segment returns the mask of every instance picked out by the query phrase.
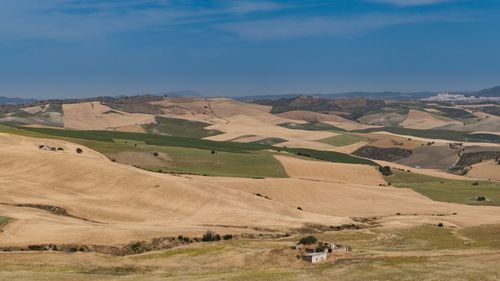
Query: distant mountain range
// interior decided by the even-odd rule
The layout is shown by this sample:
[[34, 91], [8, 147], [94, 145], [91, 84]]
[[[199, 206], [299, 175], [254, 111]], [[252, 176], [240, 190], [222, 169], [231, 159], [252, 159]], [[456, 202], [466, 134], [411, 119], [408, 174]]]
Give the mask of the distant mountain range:
[[500, 97], [500, 86], [497, 86], [495, 87], [478, 91], [473, 94], [474, 96], [489, 97]]
[[[268, 95], [262, 95], [238, 97], [234, 99], [243, 100], [276, 100], [293, 98], [299, 96], [305, 95], [323, 98], [337, 99], [340, 98], [356, 98], [379, 99], [393, 99], [398, 100], [413, 99], [417, 100], [426, 98], [437, 95], [440, 92], [394, 92], [390, 91], [372, 92], [355, 91], [353, 92], [324, 94], [319, 93], [305, 94], [290, 94]], [[500, 86], [495, 87], [474, 92], [455, 92], [453, 93], [463, 94], [467, 96], [496, 97], [500, 97]]]
[[252, 96], [236, 97], [234, 98], [242, 101], [259, 100], [276, 100], [293, 98], [299, 96], [303, 95], [312, 96], [323, 98], [335, 99], [342, 98], [357, 98], [380, 99], [393, 99], [397, 100], [412, 99], [421, 99], [430, 97], [435, 95], [439, 92], [393, 92], [389, 91], [377, 92], [370, 92], [356, 91], [354, 92], [337, 93], [327, 94], [322, 94], [318, 93], [314, 94], [293, 94], [271, 95], [260, 95]]
[[15, 98], [11, 98], [3, 96], [0, 96], [0, 104], [23, 104], [36, 102], [36, 99], [31, 99]]
[[[238, 97], [231, 97], [237, 100], [244, 101], [267, 100], [273, 100], [288, 99], [303, 95], [312, 96], [323, 98], [335, 99], [342, 98], [357, 98], [380, 99], [393, 99], [397, 100], [414, 99], [424, 99], [438, 94], [440, 92], [394, 92], [390, 91], [374, 92], [353, 91], [355, 92], [336, 93], [324, 94], [320, 93], [300, 94], [287, 94], [265, 95], [242, 96]], [[463, 94], [467, 96], [488, 97], [500, 97], [500, 86], [495, 87], [472, 92], [455, 92], [453, 93]], [[175, 91], [158, 94], [158, 96], [181, 97], [204, 97], [196, 91], [188, 90], [178, 90], [180, 91]], [[35, 99], [13, 98], [2, 96], [0, 96], [0, 104], [28, 104], [40, 101]], [[91, 98], [82, 98], [85, 100], [89, 100]]]

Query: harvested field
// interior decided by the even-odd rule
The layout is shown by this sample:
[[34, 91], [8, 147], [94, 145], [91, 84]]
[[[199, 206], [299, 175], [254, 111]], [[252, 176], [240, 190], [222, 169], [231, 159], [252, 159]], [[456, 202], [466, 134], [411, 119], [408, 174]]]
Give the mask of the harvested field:
[[36, 114], [40, 112], [45, 111], [47, 109], [48, 105], [38, 105], [40, 106], [36, 106], [25, 108], [20, 109], [31, 114]]
[[381, 113], [378, 113], [374, 114], [366, 115], [358, 119], [359, 123], [375, 126], [397, 126], [407, 118], [407, 116], [402, 114], [392, 112], [385, 112]]
[[[394, 219], [390, 224], [419, 225], [442, 221], [457, 226], [475, 225], [493, 223], [498, 223], [499, 219], [498, 207], [488, 206], [471, 206], [467, 205], [434, 201], [425, 196], [407, 188], [398, 188], [386, 186], [338, 183], [313, 180], [295, 179], [265, 179], [259, 180], [227, 178], [209, 178], [209, 182], [225, 187], [254, 194], [258, 193], [269, 198], [273, 201], [289, 206], [300, 207], [305, 211], [328, 215], [333, 214], [341, 216], [359, 217], [390, 216]], [[460, 192], [453, 196], [452, 189], [456, 183], [447, 185], [449, 194], [444, 193], [450, 200], [445, 199], [442, 201], [452, 201], [460, 199], [466, 204], [474, 204], [469, 199], [469, 194]], [[408, 221], [408, 217], [403, 216], [397, 217], [398, 212], [402, 214], [417, 214], [412, 220]], [[457, 215], [443, 217], [431, 215], [437, 213], [451, 214], [457, 212]], [[469, 181], [464, 181], [464, 188], [473, 187]], [[484, 186], [485, 190], [489, 188], [493, 191], [492, 186]], [[391, 181], [390, 176], [386, 181]]]
[[375, 167], [366, 165], [352, 164], [334, 163], [319, 161], [312, 161], [283, 156], [274, 156], [280, 161], [288, 175], [293, 178], [318, 180], [332, 182], [341, 182], [357, 184], [361, 184], [376, 185], [385, 183], [384, 179]]
[[331, 145], [338, 146], [345, 146], [354, 144], [366, 140], [365, 138], [355, 135], [344, 133], [337, 136], [335, 136], [321, 140], [320, 141]]
[[430, 113], [418, 110], [410, 109], [408, 116], [404, 121], [399, 124], [405, 128], [422, 129], [429, 129], [447, 126], [452, 125], [463, 125], [462, 123], [451, 119], [446, 119], [443, 117], [438, 118], [434, 116]]
[[369, 145], [359, 148], [351, 154], [361, 157], [377, 160], [394, 161], [408, 157], [412, 154], [411, 150], [396, 147], [386, 148], [381, 148]]
[[477, 120], [471, 121], [465, 125], [461, 124], [454, 124], [443, 126], [438, 129], [450, 130], [454, 130], [468, 132], [482, 131], [495, 133], [500, 131], [500, 117], [492, 115], [487, 115]]
[[356, 134], [358, 135], [367, 138], [370, 146], [373, 146], [382, 148], [386, 148], [397, 147], [410, 150], [423, 146], [421, 145], [426, 143], [420, 140], [417, 140], [411, 137], [404, 137], [393, 135], [386, 134], [376, 132], [378, 133], [372, 133]]
[[72, 104], [63, 104], [64, 115], [63, 118], [65, 128], [87, 130], [107, 130], [123, 128], [127, 128], [127, 126], [153, 123], [155, 119], [154, 115], [142, 114], [133, 114], [114, 110], [98, 102], [82, 102], [84, 103]]
[[[83, 154], [61, 153], [39, 150], [37, 144], [42, 140], [1, 134], [0, 165], [5, 168], [0, 170], [0, 201], [5, 203], [28, 202], [32, 204], [56, 206], [63, 208], [74, 216], [89, 219], [84, 221], [70, 217], [57, 216], [42, 210], [4, 205], [0, 205], [0, 213], [4, 216], [12, 217], [16, 220], [6, 226], [0, 236], [0, 246], [16, 246], [47, 243], [66, 244], [121, 245], [125, 242], [179, 234], [201, 233], [206, 230], [205, 224], [239, 226], [243, 220], [247, 226], [279, 230], [285, 230], [291, 227], [300, 227], [305, 223], [325, 223], [331, 225], [349, 223], [349, 219], [306, 212], [243, 192], [211, 184], [205, 176], [195, 180], [191, 178], [152, 173]], [[252, 231], [244, 229], [231, 227], [221, 228], [214, 226], [213, 230], [236, 233]], [[91, 154], [88, 148], [84, 148], [84, 152]], [[95, 224], [89, 220], [101, 222]], [[46, 140], [57, 143], [61, 141]]]
[[411, 155], [405, 158], [396, 161], [397, 163], [409, 166], [414, 167], [418, 166], [422, 168], [433, 169], [439, 169], [445, 171], [456, 163], [458, 159], [458, 150], [450, 148], [449, 146], [424, 145], [420, 147], [413, 150]]
[[471, 166], [471, 168], [466, 175], [474, 178], [477, 178], [489, 180], [495, 180], [500, 181], [500, 164], [496, 161], [490, 160], [492, 161], [486, 161]]
[[206, 130], [205, 128], [213, 124], [196, 121], [192, 121], [183, 119], [158, 116], [155, 119], [155, 123], [147, 124], [143, 125], [144, 129], [149, 133], [161, 134], [162, 135], [175, 136], [195, 138], [203, 138], [223, 133], [215, 130]]
[[311, 121], [321, 121], [331, 125], [348, 131], [353, 130], [365, 129], [371, 127], [342, 117], [334, 114], [326, 114], [317, 112], [298, 110], [289, 111], [277, 114], [276, 115], [283, 118], [294, 120], [301, 120], [310, 122]]

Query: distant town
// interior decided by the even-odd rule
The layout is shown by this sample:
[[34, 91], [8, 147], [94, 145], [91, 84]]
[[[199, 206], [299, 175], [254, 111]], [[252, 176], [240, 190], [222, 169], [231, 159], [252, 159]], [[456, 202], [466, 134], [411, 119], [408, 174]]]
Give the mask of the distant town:
[[427, 101], [455, 101], [464, 102], [462, 101], [471, 102], [495, 101], [500, 101], [500, 97], [487, 97], [470, 95], [458, 94], [451, 93], [445, 92], [444, 92], [437, 94], [437, 95], [422, 99], [420, 100]]

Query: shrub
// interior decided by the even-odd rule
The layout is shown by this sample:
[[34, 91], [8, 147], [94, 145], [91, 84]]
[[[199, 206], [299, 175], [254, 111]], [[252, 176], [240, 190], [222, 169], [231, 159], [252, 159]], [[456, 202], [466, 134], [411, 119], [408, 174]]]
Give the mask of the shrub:
[[298, 207], [297, 208], [297, 209], [302, 211], [303, 210], [300, 206]]
[[327, 248], [326, 246], [322, 245], [318, 246], [315, 250], [317, 252], [324, 252]]
[[441, 222], [436, 225], [439, 227], [443, 227], [443, 222], [442, 224]]
[[306, 245], [313, 244], [317, 242], [317, 238], [313, 236], [308, 236], [304, 237], [299, 240], [299, 244], [303, 244]]
[[153, 155], [156, 157], [159, 155], [158, 152], [153, 152]]
[[223, 240], [232, 240], [233, 236], [232, 234], [227, 234], [222, 236]]
[[393, 174], [389, 166], [381, 166], [380, 165], [379, 170], [382, 174], [382, 175], [387, 176], [389, 176]]
[[477, 196], [472, 199], [475, 201], [486, 201], [486, 197], [482, 196]]
[[220, 235], [210, 230], [206, 230], [208, 231], [203, 235], [202, 240], [204, 242], [218, 241], [222, 239], [221, 238]]
[[83, 151], [81, 148], [76, 148], [76, 153], [81, 154]]
[[471, 184], [474, 186], [476, 186], [480, 184], [478, 183], [480, 182], [476, 181]]

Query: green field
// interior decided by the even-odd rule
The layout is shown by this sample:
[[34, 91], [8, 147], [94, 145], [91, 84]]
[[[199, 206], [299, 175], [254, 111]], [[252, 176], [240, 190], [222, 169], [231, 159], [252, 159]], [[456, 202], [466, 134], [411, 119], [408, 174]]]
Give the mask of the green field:
[[339, 134], [339, 135], [320, 140], [320, 142], [321, 142], [335, 146], [344, 146], [356, 143], [365, 140], [365, 138], [358, 136], [350, 134]]
[[378, 164], [370, 160], [358, 157], [348, 154], [341, 153], [332, 151], [325, 151], [309, 149], [301, 148], [285, 148], [284, 150], [287, 152], [292, 153], [296, 155], [325, 161], [341, 163], [360, 164], [379, 166]]
[[[439, 178], [418, 174], [399, 171], [393, 171], [395, 175], [385, 177], [386, 181], [391, 183], [394, 187], [409, 188], [426, 196], [433, 200], [447, 202], [476, 205], [485, 205], [500, 206], [500, 182], [491, 181], [480, 181], [474, 186], [475, 181], [453, 180]], [[486, 197], [487, 201], [473, 201], [472, 198], [477, 196], [482, 196]]]
[[[217, 176], [254, 177], [260, 178], [267, 177], [288, 177], [279, 161], [274, 158], [270, 152], [263, 151], [247, 153], [239, 153], [219, 151], [215, 151], [213, 155], [210, 150], [170, 146], [159, 146], [147, 145], [143, 143], [127, 141], [125, 145], [123, 140], [117, 140], [117, 144], [110, 145], [107, 143], [86, 143], [86, 145], [104, 154], [111, 159], [115, 159], [120, 162], [153, 171], [158, 171], [172, 173], [182, 173], [202, 175]], [[125, 159], [120, 161], [120, 155], [129, 154], [134, 158], [130, 160]], [[154, 156], [155, 152], [161, 154], [158, 156]]]
[[116, 131], [76, 130], [63, 130], [47, 128], [40, 128], [22, 127], [20, 130], [58, 138], [65, 138], [89, 140], [104, 142], [113, 142], [114, 139], [123, 139], [137, 141], [142, 141], [148, 145], [165, 146], [173, 146], [230, 152], [245, 153], [260, 150], [268, 149], [271, 147], [265, 145], [250, 143], [224, 142], [214, 141], [176, 136], [166, 136], [142, 133], [120, 132]]
[[1, 231], [2, 227], [6, 225], [11, 219], [11, 218], [3, 216], [0, 216], [0, 229]]
[[147, 132], [157, 134], [169, 136], [175, 136], [193, 138], [203, 138], [220, 134], [223, 132], [216, 130], [210, 130], [204, 129], [212, 124], [210, 124], [196, 121], [192, 121], [183, 119], [158, 116], [155, 119], [156, 123], [146, 124], [148, 125], [143, 125]]
[[278, 138], [263, 138], [265, 139], [261, 139], [250, 143], [253, 143], [265, 145], [270, 145], [270, 146], [285, 142], [287, 141], [286, 139]]
[[345, 131], [345, 130], [329, 124], [319, 121], [311, 121], [306, 123], [302, 124], [290, 122], [282, 123], [277, 125], [283, 127], [290, 129], [302, 130], [315, 131]]

